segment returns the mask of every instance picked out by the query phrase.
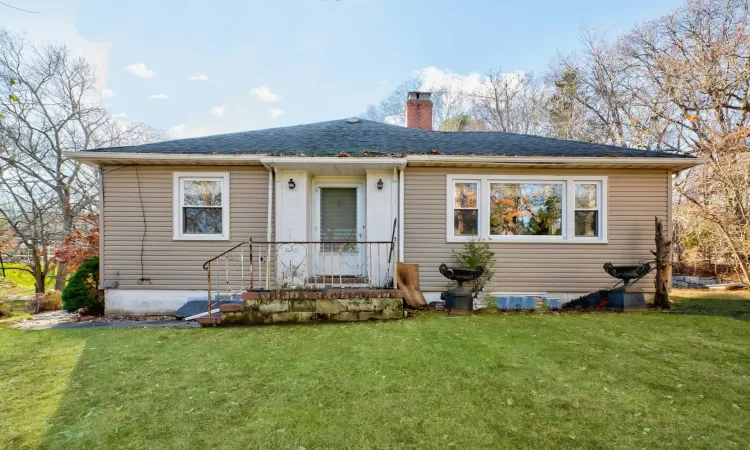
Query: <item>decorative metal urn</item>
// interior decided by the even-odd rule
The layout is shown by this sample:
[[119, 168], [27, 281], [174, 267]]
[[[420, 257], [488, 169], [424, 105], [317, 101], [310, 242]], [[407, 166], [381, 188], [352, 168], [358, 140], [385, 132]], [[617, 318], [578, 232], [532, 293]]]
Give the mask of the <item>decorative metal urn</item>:
[[607, 291], [607, 307], [625, 310], [646, 310], [646, 305], [645, 297], [642, 289], [636, 288], [633, 285], [639, 280], [648, 274], [653, 268], [650, 263], [635, 265], [616, 265], [608, 262], [603, 265], [604, 269], [609, 275], [622, 281], [623, 285]]
[[622, 280], [623, 284], [626, 286], [630, 284], [632, 280], [638, 280], [648, 274], [652, 269], [651, 265], [648, 263], [637, 265], [614, 265], [608, 262], [603, 265], [604, 270], [612, 277]]
[[438, 269], [442, 275], [449, 279], [457, 282], [458, 286], [441, 293], [441, 299], [445, 301], [445, 310], [452, 314], [464, 314], [473, 312], [473, 294], [471, 288], [462, 286], [464, 282], [476, 280], [484, 273], [484, 268], [480, 266], [473, 269], [468, 269], [453, 267], [449, 267], [445, 264], [441, 264]]

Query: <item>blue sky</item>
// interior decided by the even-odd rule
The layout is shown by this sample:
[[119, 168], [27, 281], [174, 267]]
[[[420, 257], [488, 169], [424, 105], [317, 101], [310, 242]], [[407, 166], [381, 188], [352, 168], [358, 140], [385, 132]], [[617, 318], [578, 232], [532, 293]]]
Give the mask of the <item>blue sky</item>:
[[111, 112], [127, 120], [140, 120], [180, 137], [272, 127], [349, 117], [360, 114], [368, 103], [376, 103], [401, 82], [430, 66], [434, 72], [454, 73], [463, 76], [495, 70], [543, 73], [552, 56], [578, 48], [582, 26], [615, 36], [648, 19], [664, 14], [680, 4], [676, 1], [638, 0], [611, 2], [588, 0], [506, 2], [485, 0], [467, 1], [349, 0], [203, 1], [3, 0], [9, 4], [42, 13], [29, 15], [0, 5], [0, 26], [28, 34], [29, 40], [62, 42], [97, 65], [99, 88], [110, 95], [104, 100]]

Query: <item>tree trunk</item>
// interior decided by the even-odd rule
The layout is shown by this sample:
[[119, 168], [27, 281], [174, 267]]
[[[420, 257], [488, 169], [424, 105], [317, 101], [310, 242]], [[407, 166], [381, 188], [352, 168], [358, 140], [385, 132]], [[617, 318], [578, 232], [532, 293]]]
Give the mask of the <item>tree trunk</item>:
[[54, 289], [58, 291], [62, 291], [65, 287], [67, 274], [67, 269], [66, 265], [62, 264], [58, 264], [57, 267], [55, 286]]
[[45, 281], [46, 277], [44, 273], [37, 267], [33, 267], [33, 274], [35, 281], [35, 292], [38, 294], [43, 294], [45, 291]]
[[664, 233], [662, 220], [655, 216], [655, 237], [656, 251], [651, 253], [655, 255], [656, 269], [654, 306], [658, 308], [667, 309], [671, 308], [669, 297], [670, 282], [672, 266], [669, 249], [672, 241], [667, 241]]

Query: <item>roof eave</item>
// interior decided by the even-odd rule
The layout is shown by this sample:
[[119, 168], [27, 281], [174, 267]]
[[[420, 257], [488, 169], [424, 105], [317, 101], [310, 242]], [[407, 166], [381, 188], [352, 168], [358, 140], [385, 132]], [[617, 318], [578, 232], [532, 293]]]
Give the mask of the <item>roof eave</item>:
[[183, 164], [208, 165], [215, 164], [276, 166], [283, 163], [302, 162], [322, 164], [346, 161], [353, 162], [377, 161], [381, 163], [385, 160], [392, 160], [394, 164], [402, 167], [407, 164], [413, 166], [507, 167], [558, 167], [581, 168], [605, 167], [612, 168], [661, 168], [679, 171], [707, 163], [709, 159], [689, 157], [592, 157], [504, 156], [450, 155], [408, 155], [404, 158], [369, 157], [369, 158], [326, 156], [282, 156], [262, 154], [183, 154], [104, 152], [82, 152], [64, 152], [65, 156], [93, 166], [112, 164]]
[[533, 156], [529, 157], [519, 156], [486, 156], [464, 155], [411, 155], [407, 157], [409, 166], [449, 166], [472, 167], [544, 167], [591, 168], [596, 167], [619, 168], [660, 168], [679, 171], [707, 163], [709, 159], [690, 157], [565, 157]]
[[146, 153], [128, 152], [95, 152], [80, 151], [76, 152], [63, 152], [66, 157], [97, 167], [101, 165], [114, 164], [189, 164], [199, 165], [212, 164], [262, 165], [261, 159], [268, 155], [252, 154], [235, 154], [231, 155], [209, 154]]

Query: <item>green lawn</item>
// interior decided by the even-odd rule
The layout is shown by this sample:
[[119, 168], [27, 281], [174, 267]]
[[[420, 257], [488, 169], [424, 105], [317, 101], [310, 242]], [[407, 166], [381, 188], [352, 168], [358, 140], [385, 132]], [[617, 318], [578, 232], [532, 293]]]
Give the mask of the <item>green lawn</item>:
[[[13, 263], [5, 263], [5, 278], [0, 270], [0, 282], [8, 286], [12, 286], [14, 289], [13, 293], [20, 295], [33, 295], [35, 291], [35, 282], [32, 274], [24, 270], [18, 270], [21, 268], [26, 266], [21, 264]], [[48, 276], [45, 283], [47, 289], [53, 289], [55, 284], [55, 278], [51, 276]], [[53, 271], [50, 275], [54, 275]]]
[[0, 329], [0, 448], [399, 448], [747, 448], [750, 435], [750, 296], [738, 294], [714, 295], [712, 300], [704, 296], [680, 297], [677, 312], [565, 314], [483, 314], [455, 317], [430, 312], [408, 320], [376, 323], [201, 329], [138, 329], [21, 331]]
[[[35, 284], [33, 276], [29, 273], [17, 268], [24, 267], [20, 264], [13, 264], [5, 263], [5, 277], [0, 273], [0, 301], [5, 302], [9, 305], [12, 313], [11, 317], [0, 317], [0, 328], [2, 328], [19, 321], [31, 317], [27, 309], [29, 303], [28, 301], [33, 298], [35, 291]], [[54, 290], [55, 278], [49, 277], [45, 281], [47, 290]]]

